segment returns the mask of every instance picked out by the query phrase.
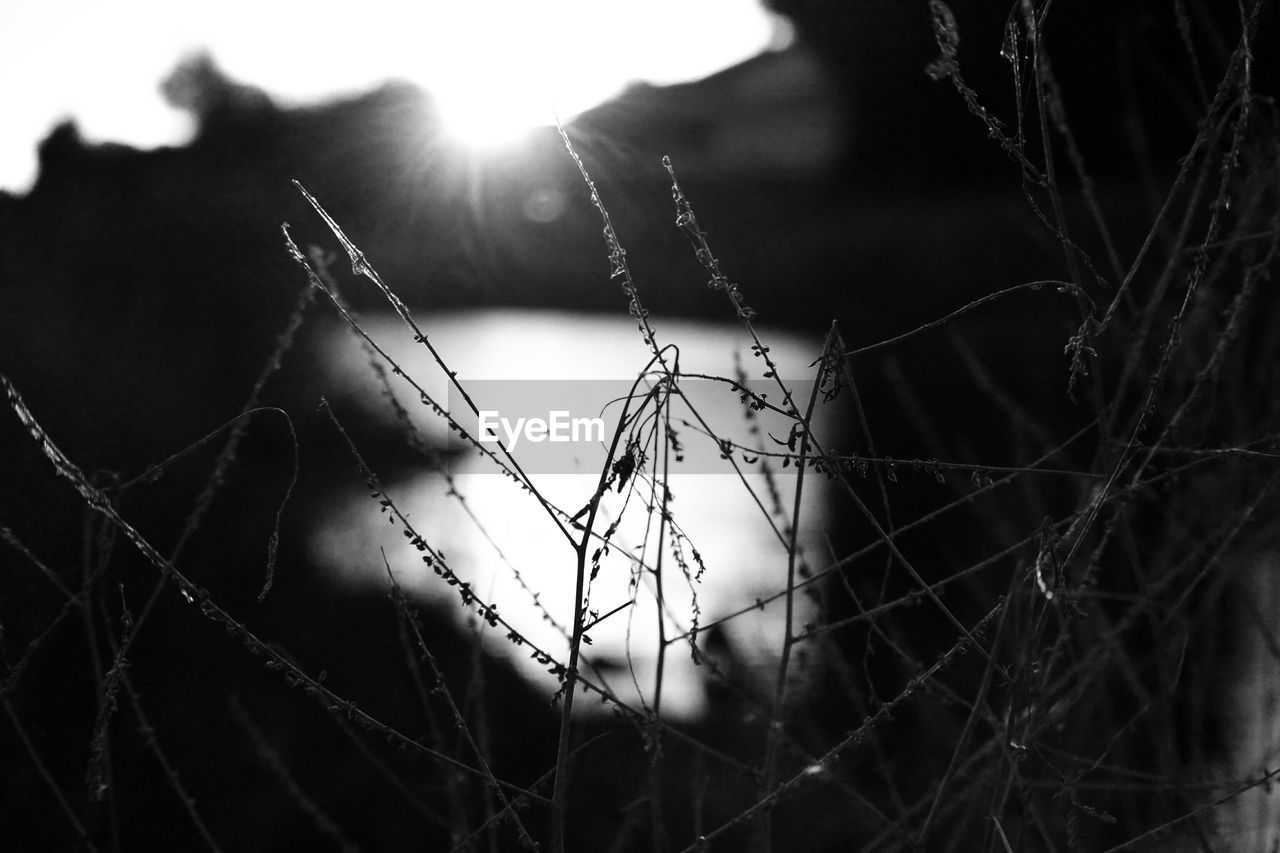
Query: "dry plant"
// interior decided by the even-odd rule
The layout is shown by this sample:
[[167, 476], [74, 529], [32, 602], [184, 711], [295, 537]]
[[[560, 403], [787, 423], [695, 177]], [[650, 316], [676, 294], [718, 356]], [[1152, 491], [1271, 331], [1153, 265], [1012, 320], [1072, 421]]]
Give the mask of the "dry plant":
[[[40, 807], [85, 849], [120, 848], [147, 818], [209, 849], [272, 848], [272, 807], [295, 814], [288, 830], [343, 849], [416, 845], [430, 849], [745, 849], [1082, 850], [1150, 848], [1257, 849], [1277, 841], [1280, 819], [1270, 792], [1277, 766], [1275, 595], [1280, 343], [1271, 281], [1280, 237], [1280, 161], [1274, 104], [1256, 94], [1251, 55], [1262, 4], [1241, 3], [1239, 39], [1205, 98], [1197, 132], [1175, 175], [1149, 189], [1159, 200], [1138, 241], [1127, 243], [1091, 179], [1041, 38], [1048, 9], [1024, 2], [1004, 41], [1018, 111], [998, 118], [963, 76], [956, 21], [942, 0], [930, 2], [939, 52], [928, 73], [952, 87], [1021, 177], [1029, 220], [1052, 236], [1067, 274], [999, 284], [988, 295], [880, 341], [851, 341], [832, 323], [803, 397], [780, 374], [749, 298], [715, 250], [669, 160], [674, 223], [750, 344], [759, 376], [715, 377], [741, 395], [746, 414], [767, 409], [791, 422], [785, 440], [754, 448], [713, 433], [742, 489], [758, 489], [742, 472], [763, 469], [795, 477], [789, 505], [766, 487], [753, 498], [787, 555], [774, 596], [713, 620], [667, 612], [664, 588], [697, 587], [705, 567], [666, 485], [676, 451], [670, 406], [680, 397], [679, 341], [666, 341], [650, 322], [643, 285], [568, 129], [560, 132], [600, 220], [610, 272], [652, 357], [636, 381], [586, 506], [558, 506], [544, 495], [506, 446], [482, 444], [371, 335], [340, 294], [330, 255], [285, 241], [307, 284], [241, 414], [200, 442], [134, 476], [107, 481], [78, 467], [7, 378], [8, 405], [86, 508], [84, 572], [77, 578], [24, 546], [22, 530], [2, 530], [14, 571], [43, 577], [26, 619], [4, 624], [2, 701], [24, 786], [41, 786]], [[378, 470], [356, 434], [323, 402], [328, 429], [371, 499], [470, 617], [535, 659], [559, 681], [554, 697], [504, 696], [513, 675], [433, 624], [440, 612], [402, 591], [385, 553], [388, 643], [364, 647], [370, 674], [396, 669], [413, 698], [407, 705], [373, 699], [351, 672], [336, 686], [321, 655], [303, 663], [287, 649], [323, 621], [266, 636], [242, 589], [226, 601], [183, 568], [194, 537], [217, 506], [251, 422], [293, 417], [261, 400], [317, 300], [333, 309], [362, 341], [405, 443], [428, 458], [440, 451], [419, 435], [391, 386], [408, 382], [423, 405], [527, 494], [525, 511], [545, 516], [564, 538], [561, 553], [512, 556], [561, 562], [575, 579], [570, 621], [557, 625], [567, 653], [537, 645], [506, 612], [543, 605], [535, 588], [517, 605], [487, 599], [403, 508], [393, 471]], [[209, 677], [208, 695], [232, 694], [198, 718], [227, 721], [228, 777], [192, 782], [135, 682], [139, 644], [175, 592], [185, 603], [163, 630], [189, 631], [202, 618], [226, 630], [198, 636], [252, 662]], [[633, 564], [657, 602], [658, 657], [656, 682], [634, 703], [585, 667], [592, 627], [613, 616], [590, 592], [619, 525], [598, 512], [605, 497], [623, 492], [657, 539]], [[1006, 384], [971, 321], [1019, 299], [1071, 301], [1076, 312], [1063, 366], [1035, 376], [1060, 407], [1048, 411]], [[91, 662], [57, 691], [94, 697], [76, 743], [50, 743], [36, 722], [47, 680], [29, 675], [76, 618]], [[215, 442], [221, 447], [170, 547], [130, 522], [128, 499]], [[785, 625], [768, 692], [753, 691], [706, 642], [718, 626], [772, 604]], [[349, 259], [353, 275], [372, 285], [475, 413], [467, 388], [395, 291], [315, 196], [297, 186]], [[690, 654], [723, 693], [702, 722], [674, 722], [663, 715], [663, 661]], [[293, 439], [288, 488], [271, 486], [275, 511], [262, 584], [249, 596], [269, 606], [290, 594], [276, 565], [301, 451]], [[827, 555], [801, 548], [802, 494], [822, 489], [842, 515]], [[970, 411], [941, 410], [917, 353], [941, 355], [967, 379]], [[251, 817], [219, 802], [243, 761], [274, 805]], [[112, 568], [122, 548], [134, 549], [155, 574], [143, 595]], [[171, 797], [129, 806], [144, 760]], [[836, 399], [851, 415], [835, 434], [823, 435], [815, 413]], [[585, 696], [613, 707], [612, 718], [575, 715]], [[746, 378], [774, 383], [772, 399], [747, 391]], [[538, 715], [511, 743], [514, 716]], [[880, 452], [896, 446], [925, 448], [915, 457]], [[996, 315], [1003, 324], [1020, 323], [1015, 308]]]

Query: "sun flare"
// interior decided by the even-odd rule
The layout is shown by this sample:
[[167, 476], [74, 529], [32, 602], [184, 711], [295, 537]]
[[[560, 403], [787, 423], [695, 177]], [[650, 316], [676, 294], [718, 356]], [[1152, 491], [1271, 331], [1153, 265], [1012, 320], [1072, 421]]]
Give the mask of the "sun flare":
[[776, 45], [784, 25], [757, 0], [647, 0], [478, 0], [462, 3], [427, 0], [413, 5], [372, 0], [354, 6], [323, 0], [266, 3], [232, 0], [209, 6], [163, 4], [152, 0], [121, 0], [106, 7], [83, 0], [63, 0], [0, 10], [0, 102], [8, 132], [0, 135], [0, 188], [24, 189], [34, 180], [36, 146], [58, 120], [73, 119], [87, 140], [120, 142], [141, 147], [187, 143], [194, 129], [190, 116], [165, 103], [159, 84], [185, 57], [203, 50], [233, 80], [262, 89], [283, 104], [295, 105], [363, 91], [393, 78], [419, 84], [435, 98], [448, 134], [461, 145], [484, 146], [515, 139], [532, 127], [568, 119], [614, 95], [632, 81], [666, 84], [701, 78]]
[[436, 97], [447, 134], [465, 144], [484, 147], [510, 142], [532, 127], [554, 123], [557, 116], [565, 120], [615, 95], [630, 82], [669, 83], [699, 78], [764, 50], [776, 36], [777, 21], [753, 0], [717, 0], [692, 6], [668, 1], [643, 4], [573, 0], [544, 2], [492, 1], [437, 8], [424, 23], [424, 48], [412, 76]]

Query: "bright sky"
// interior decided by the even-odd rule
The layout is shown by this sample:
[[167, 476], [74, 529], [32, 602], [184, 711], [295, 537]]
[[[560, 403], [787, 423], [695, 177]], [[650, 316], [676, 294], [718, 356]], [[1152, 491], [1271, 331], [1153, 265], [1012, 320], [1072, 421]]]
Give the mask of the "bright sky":
[[390, 78], [409, 79], [432, 91], [457, 137], [480, 144], [550, 120], [553, 108], [566, 118], [617, 93], [627, 82], [673, 83], [702, 77], [747, 58], [786, 38], [783, 26], [755, 0], [420, 0], [414, 3], [367, 0], [357, 3], [229, 0], [203, 4], [129, 0], [106, 3], [93, 0], [0, 0], [0, 189], [25, 190], [35, 178], [35, 147], [57, 121], [71, 116], [91, 141], [117, 141], [143, 147], [186, 142], [193, 131], [191, 119], [166, 105], [158, 85], [186, 55], [204, 48], [231, 79], [261, 87], [286, 103], [301, 103], [362, 90]]

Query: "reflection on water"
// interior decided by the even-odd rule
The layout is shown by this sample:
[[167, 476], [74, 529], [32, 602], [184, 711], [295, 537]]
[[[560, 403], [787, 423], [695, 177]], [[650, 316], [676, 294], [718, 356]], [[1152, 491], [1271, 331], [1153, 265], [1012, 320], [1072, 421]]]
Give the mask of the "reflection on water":
[[[1237, 566], [1243, 590], [1239, 616], [1242, 623], [1233, 640], [1234, 654], [1218, 687], [1223, 688], [1218, 698], [1227, 721], [1227, 758], [1220, 770], [1227, 781], [1221, 794], [1234, 793], [1240, 779], [1259, 779], [1275, 768], [1280, 745], [1280, 685], [1276, 681], [1277, 635], [1280, 623], [1276, 616], [1276, 606], [1280, 601], [1280, 582], [1277, 578], [1277, 553], [1266, 552], [1242, 558], [1243, 562]], [[1252, 786], [1230, 801], [1230, 822], [1240, 849], [1275, 850], [1280, 843], [1280, 791], [1273, 784]]]
[[[671, 411], [684, 459], [671, 471], [717, 469], [722, 474], [674, 473], [667, 478], [669, 523], [661, 523], [662, 492], [643, 463], [624, 489], [611, 486], [592, 529], [599, 535], [616, 526], [588, 590], [589, 646], [584, 647], [585, 675], [630, 705], [654, 704], [662, 636], [666, 638], [660, 711], [667, 717], [694, 718], [706, 707], [708, 686], [724, 678], [766, 700], [772, 693], [784, 631], [784, 599], [788, 566], [788, 534], [797, 483], [792, 469], [758, 462], [735, 473], [704, 429], [748, 447], [785, 451], [789, 422], [767, 411], [749, 416], [737, 393], [710, 394], [708, 382], [689, 407]], [[449, 458], [446, 471], [380, 472], [388, 492], [433, 548], [443, 551], [449, 566], [525, 637], [563, 663], [567, 656], [576, 574], [574, 550], [547, 511], [491, 461], [474, 451]], [[632, 318], [520, 312], [434, 314], [423, 320], [424, 331], [462, 383], [497, 380], [630, 380], [643, 373], [650, 357]], [[387, 584], [380, 547], [402, 587], [423, 598], [458, 602], [458, 594], [424, 564], [420, 553], [357, 486], [318, 529], [313, 544], [320, 561], [344, 584]], [[677, 343], [682, 373], [760, 378], [764, 364], [751, 356], [751, 339], [737, 326], [654, 320], [660, 344]], [[328, 383], [371, 417], [395, 420], [360, 344], [346, 328], [335, 328], [328, 352]], [[426, 392], [443, 403], [448, 400], [446, 376], [394, 317], [372, 318], [364, 327]], [[598, 487], [600, 469], [583, 454], [546, 473], [528, 475], [544, 498], [572, 516], [585, 506]], [[797, 539], [802, 562], [818, 568], [828, 563], [824, 478], [808, 475], [803, 489]], [[810, 380], [822, 341], [764, 330], [760, 335], [783, 376]], [[476, 620], [475, 627], [489, 652], [510, 656], [528, 677], [553, 692], [557, 682], [526, 648], [515, 648], [503, 630]], [[419, 401], [420, 392], [393, 376], [397, 398], [432, 445], [443, 448], [448, 427]], [[710, 665], [696, 665], [687, 637], [696, 620]], [[835, 412], [819, 407], [814, 435], [830, 443]], [[802, 591], [794, 596], [796, 630], [813, 615], [814, 604]], [[661, 440], [645, 449], [648, 460], [662, 457]], [[583, 713], [599, 712], [604, 705], [583, 701]], [[613, 388], [609, 383], [582, 383], [593, 388]], [[659, 586], [664, 614], [659, 632]]]

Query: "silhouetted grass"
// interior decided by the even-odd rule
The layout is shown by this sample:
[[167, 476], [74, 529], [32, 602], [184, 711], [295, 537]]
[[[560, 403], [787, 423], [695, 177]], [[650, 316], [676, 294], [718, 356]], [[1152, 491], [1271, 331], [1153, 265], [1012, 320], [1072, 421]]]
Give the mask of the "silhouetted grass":
[[[1272, 281], [1280, 239], [1280, 173], [1274, 104], [1256, 93], [1250, 65], [1260, 5], [1241, 4], [1239, 39], [1216, 70], [1203, 61], [1206, 99], [1193, 142], [1140, 224], [1114, 221], [1072, 133], [1071, 112], [1041, 45], [1045, 8], [1011, 17], [1003, 46], [1017, 96], [1015, 116], [997, 116], [963, 75], [956, 20], [942, 1], [930, 0], [939, 53], [928, 74], [955, 91], [1022, 181], [1028, 224], [1048, 235], [1057, 253], [1034, 280], [992, 282], [988, 294], [879, 340], [851, 340], [832, 322], [804, 397], [782, 377], [730, 258], [720, 259], [669, 159], [674, 223], [760, 361], [720, 380], [742, 393], [745, 419], [765, 407], [790, 419], [790, 435], [754, 448], [710, 432], [736, 471], [796, 472], [789, 503], [771, 485], [753, 497], [787, 554], [773, 594], [720, 618], [665, 613], [664, 583], [696, 589], [705, 567], [668, 491], [671, 407], [682, 378], [673, 342], [649, 322], [642, 274], [633, 272], [604, 198], [565, 128], [560, 132], [601, 222], [609, 275], [650, 353], [586, 507], [556, 507], [504, 446], [482, 445], [372, 337], [343, 299], [327, 253], [285, 241], [305, 280], [292, 316], [239, 414], [199, 443], [129, 478], [82, 471], [5, 378], [9, 405], [51, 466], [87, 508], [79, 576], [26, 547], [21, 530], [2, 529], [14, 571], [42, 578], [21, 624], [5, 624], [1, 698], [25, 784], [44, 788], [27, 801], [84, 849], [127, 847], [148, 815], [210, 849], [271, 849], [273, 809], [288, 807], [313, 836], [337, 847], [456, 849], [881, 849], [954, 850], [1263, 848], [1280, 833], [1270, 790], [1277, 768], [1275, 588], [1280, 356]], [[286, 609], [305, 580], [277, 578], [282, 522], [293, 500], [313, 514], [321, 498], [293, 495], [300, 450], [291, 413], [262, 404], [262, 396], [317, 303], [334, 310], [361, 339], [405, 445], [451, 477], [390, 389], [408, 381], [422, 404], [527, 493], [525, 512], [542, 515], [563, 535], [562, 553], [510, 556], [560, 562], [575, 576], [571, 623], [559, 624], [522, 578], [530, 602], [493, 601], [450, 564], [450, 542], [431, 540], [403, 507], [395, 470], [377, 470], [357, 432], [323, 401], [324, 425], [344, 466], [472, 620], [497, 630], [560, 681], [554, 697], [520, 695], [513, 672], [479, 653], [477, 636], [439, 627], [440, 609], [402, 592], [384, 553], [389, 607], [374, 608], [385, 638], [351, 643], [336, 679], [313, 649], [304, 662], [287, 650], [300, 636], [341, 630], [331, 612], [271, 623], [250, 602]], [[616, 491], [657, 530], [657, 548], [632, 560], [659, 603], [658, 642], [657, 680], [632, 703], [583, 664], [599, 613], [590, 588], [619, 523], [600, 517], [601, 500]], [[225, 547], [197, 539], [233, 477], [249, 424], [282, 416], [290, 429], [290, 482], [255, 484], [273, 497], [223, 512], [276, 510], [237, 529], [267, 531], [260, 587], [210, 592], [182, 568], [192, 549]], [[186, 643], [224, 643], [216, 665], [185, 657], [169, 676], [226, 699], [173, 730], [188, 739], [207, 716], [225, 750], [225, 777], [192, 780], [189, 743], [176, 751], [131, 673], [171, 664], [138, 641], [161, 632], [188, 632]], [[1004, 385], [1008, 372], [971, 318], [993, 317], [1017, 338], [1022, 298], [1070, 301], [1076, 317], [1057, 342], [1063, 362], [1032, 366], [1037, 395]], [[770, 690], [762, 696], [706, 637], [776, 600], [786, 614]], [[154, 533], [131, 524], [128, 498], [192, 462], [210, 442], [221, 447], [180, 525]], [[298, 185], [345, 255], [474, 410], [466, 386], [396, 292], [321, 202]], [[663, 716], [663, 664], [673, 653], [692, 654], [718, 692], [704, 721], [677, 722]], [[799, 542], [804, 490], [825, 489], [841, 520], [828, 553], [806, 553]], [[39, 718], [66, 697], [92, 697], [72, 744], [38, 738]], [[534, 605], [561, 632], [567, 653], [536, 645], [505, 612]], [[974, 390], [959, 409], [951, 389], [932, 386], [921, 352], [942, 360]], [[258, 816], [219, 801], [221, 788], [272, 791]], [[389, 701], [361, 684], [395, 670], [411, 700]], [[46, 698], [52, 656], [85, 655]], [[843, 403], [847, 418], [825, 435], [817, 411]], [[118, 565], [130, 548], [150, 567], [150, 581]], [[612, 718], [575, 715], [586, 699], [611, 706]], [[778, 389], [772, 403], [744, 387], [762, 377]], [[816, 618], [798, 621], [801, 596], [815, 605]], [[513, 719], [532, 718], [512, 744]]]

